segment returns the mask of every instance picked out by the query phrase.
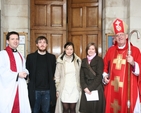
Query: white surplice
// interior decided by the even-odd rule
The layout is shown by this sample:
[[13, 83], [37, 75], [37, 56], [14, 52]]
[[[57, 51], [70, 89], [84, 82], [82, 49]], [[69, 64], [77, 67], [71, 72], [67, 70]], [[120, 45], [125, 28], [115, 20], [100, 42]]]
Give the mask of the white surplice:
[[31, 110], [28, 97], [28, 93], [26, 80], [23, 78], [18, 78], [18, 81], [16, 81], [17, 76], [18, 72], [20, 72], [24, 71], [28, 73], [28, 72], [25, 67], [25, 60], [22, 56], [22, 60], [18, 52], [15, 52], [13, 53], [15, 58], [17, 68], [17, 72], [14, 72], [10, 70], [10, 62], [9, 57], [6, 51], [5, 50], [1, 50], [3, 51], [0, 51], [0, 113], [11, 113], [11, 112], [13, 105], [17, 88], [18, 86], [19, 96], [19, 101], [20, 109], [20, 113], [31, 113]]

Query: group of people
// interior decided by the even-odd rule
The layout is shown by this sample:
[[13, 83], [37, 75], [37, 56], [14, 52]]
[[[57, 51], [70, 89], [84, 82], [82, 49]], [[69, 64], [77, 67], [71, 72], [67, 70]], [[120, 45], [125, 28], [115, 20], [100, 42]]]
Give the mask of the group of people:
[[28, 55], [25, 61], [24, 57], [16, 50], [19, 44], [19, 34], [14, 31], [8, 33], [6, 37], [7, 42], [8, 46], [4, 50], [0, 51], [0, 113], [141, 113], [140, 103], [141, 89], [141, 54], [139, 49], [131, 44], [131, 54], [128, 54], [128, 44], [127, 25], [121, 19], [116, 19], [112, 24], [113, 31], [115, 35], [114, 39], [115, 41], [113, 45], [108, 50], [105, 55], [103, 59], [98, 54], [98, 50], [96, 44], [92, 42], [87, 45], [86, 50], [86, 58], [82, 59], [75, 54], [74, 49], [74, 44], [71, 42], [67, 42], [64, 46], [64, 52], [56, 59], [55, 55], [48, 53], [47, 49], [48, 43], [47, 38], [43, 36], [39, 36], [36, 40], [37, 51]]

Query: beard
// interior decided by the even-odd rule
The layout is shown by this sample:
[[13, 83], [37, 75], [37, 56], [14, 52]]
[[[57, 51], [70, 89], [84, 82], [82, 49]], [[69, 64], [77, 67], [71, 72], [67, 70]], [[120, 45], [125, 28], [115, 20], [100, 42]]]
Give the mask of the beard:
[[45, 49], [41, 49], [39, 48], [37, 49], [41, 52], [45, 52], [46, 51], [46, 47]]

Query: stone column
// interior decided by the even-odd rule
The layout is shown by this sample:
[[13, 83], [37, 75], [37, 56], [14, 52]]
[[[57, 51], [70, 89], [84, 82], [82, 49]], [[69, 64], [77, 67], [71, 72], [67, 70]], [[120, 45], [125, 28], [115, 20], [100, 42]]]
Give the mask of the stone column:
[[110, 34], [110, 33], [112, 34], [111, 28], [111, 24], [115, 18], [119, 18], [123, 20], [127, 23], [127, 12], [128, 4], [128, 0], [103, 0], [103, 56], [105, 55], [106, 49], [105, 51], [106, 45], [106, 38], [105, 34]]
[[[141, 34], [141, 11], [140, 13], [141, 9], [141, 0], [128, 0], [130, 1], [129, 6], [130, 6], [128, 12], [129, 27], [129, 31], [131, 32], [133, 30], [138, 30]], [[136, 33], [134, 33], [131, 38], [131, 40], [132, 44], [136, 46], [141, 50], [141, 38], [139, 39], [137, 39], [137, 37]]]

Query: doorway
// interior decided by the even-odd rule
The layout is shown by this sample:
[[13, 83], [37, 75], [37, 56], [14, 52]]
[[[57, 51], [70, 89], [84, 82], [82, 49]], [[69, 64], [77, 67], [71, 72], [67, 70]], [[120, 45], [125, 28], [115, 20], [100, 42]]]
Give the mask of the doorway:
[[56, 55], [57, 58], [63, 51], [63, 47], [66, 42], [69, 41], [73, 42], [75, 47], [75, 53], [81, 58], [85, 58], [86, 56], [85, 49], [88, 43], [90, 42], [94, 42], [97, 46], [99, 55], [101, 56], [102, 52], [101, 50], [102, 46], [102, 0], [31, 0], [31, 4], [30, 2], [31, 7], [30, 14], [31, 14], [30, 19], [30, 26], [31, 30], [30, 41], [30, 51], [33, 52], [36, 50], [35, 41], [36, 38], [41, 35], [46, 36], [48, 40], [48, 52], [49, 52]]

